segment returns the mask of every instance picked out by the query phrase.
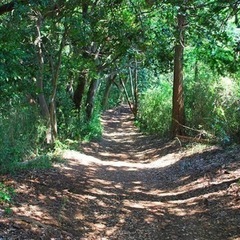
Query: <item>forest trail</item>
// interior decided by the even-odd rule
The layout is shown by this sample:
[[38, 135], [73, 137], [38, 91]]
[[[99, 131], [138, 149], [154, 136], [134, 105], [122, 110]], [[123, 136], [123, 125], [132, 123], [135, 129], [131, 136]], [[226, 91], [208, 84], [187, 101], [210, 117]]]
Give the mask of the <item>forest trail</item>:
[[16, 188], [16, 194], [12, 208], [13, 213], [7, 216], [0, 210], [0, 240], [23, 239], [39, 239], [126, 240], [210, 240], [240, 240], [240, 194], [238, 182], [240, 178], [240, 148], [235, 146], [224, 150], [216, 146], [201, 147], [197, 144], [187, 148], [181, 147], [178, 141], [165, 142], [156, 138], [143, 135], [134, 127], [132, 116], [126, 106], [107, 111], [102, 118], [104, 133], [102, 139], [81, 145], [80, 152], [68, 150], [64, 152], [63, 156], [67, 161], [63, 164], [56, 164], [53, 169], [25, 172], [17, 176], [5, 176], [5, 182]]

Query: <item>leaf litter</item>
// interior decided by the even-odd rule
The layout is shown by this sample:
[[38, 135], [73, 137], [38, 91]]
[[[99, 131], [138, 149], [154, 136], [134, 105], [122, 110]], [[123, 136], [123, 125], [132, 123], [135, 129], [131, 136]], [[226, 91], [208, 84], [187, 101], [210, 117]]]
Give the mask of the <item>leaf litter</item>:
[[134, 125], [133, 117], [125, 106], [107, 111], [102, 117], [104, 132], [102, 138], [88, 143], [82, 143], [78, 151], [65, 150], [62, 154], [67, 161], [63, 164], [55, 164], [51, 170], [33, 170], [13, 176], [1, 176], [1, 181], [15, 189], [15, 193], [10, 214], [5, 214], [3, 210], [4, 206], [0, 205], [0, 240], [27, 239], [45, 239], [128, 240], [134, 239], [139, 240], [210, 240], [240, 240], [240, 234], [240, 146], [234, 146], [224, 149], [218, 146], [183, 143], [180, 145], [178, 140], [160, 139], [156, 136], [145, 136]]

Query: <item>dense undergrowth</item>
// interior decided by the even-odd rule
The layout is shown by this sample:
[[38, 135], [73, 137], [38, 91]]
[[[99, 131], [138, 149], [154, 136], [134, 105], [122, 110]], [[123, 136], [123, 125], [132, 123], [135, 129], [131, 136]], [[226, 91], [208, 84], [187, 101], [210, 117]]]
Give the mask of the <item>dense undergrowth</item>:
[[[239, 103], [240, 95], [239, 74], [231, 76], [222, 77], [204, 65], [199, 66], [198, 75], [189, 69], [194, 66], [190, 66], [184, 79], [185, 95], [185, 110], [186, 126], [184, 126], [187, 135], [191, 136], [210, 139], [223, 144], [230, 144], [234, 142], [239, 142], [240, 124], [239, 120], [240, 116], [240, 107]], [[153, 86], [142, 94], [138, 117], [138, 124], [142, 130], [151, 133], [157, 134], [160, 136], [167, 136], [171, 134], [171, 119], [172, 99], [171, 78], [166, 76], [165, 79], [161, 79]]]
[[59, 138], [52, 144], [46, 144], [46, 124], [39, 116], [37, 106], [28, 106], [21, 108], [22, 104], [20, 101], [19, 106], [9, 106], [8, 111], [2, 111], [0, 118], [0, 132], [1, 136], [0, 141], [0, 174], [13, 173], [22, 170], [37, 168], [47, 168], [51, 167], [51, 163], [58, 158], [59, 150], [70, 148], [78, 148], [80, 141], [88, 141], [94, 138], [98, 138], [101, 134], [102, 130], [100, 122], [99, 112], [95, 111], [92, 119], [88, 123], [79, 113], [71, 114], [67, 114], [59, 113]]

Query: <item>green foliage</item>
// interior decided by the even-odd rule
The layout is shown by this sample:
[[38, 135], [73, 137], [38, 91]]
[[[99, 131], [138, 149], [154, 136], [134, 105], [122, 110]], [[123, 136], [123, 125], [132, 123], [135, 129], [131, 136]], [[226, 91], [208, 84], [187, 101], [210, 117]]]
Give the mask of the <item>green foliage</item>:
[[[58, 112], [57, 114], [58, 118], [59, 134], [59, 140], [54, 145], [65, 142], [60, 148], [64, 148], [71, 143], [76, 141], [83, 140], [94, 138], [98, 138], [102, 134], [102, 129], [100, 121], [100, 102], [101, 101], [97, 100], [94, 108], [93, 115], [90, 121], [86, 121], [85, 108], [81, 108], [79, 113], [74, 107], [73, 102], [69, 95], [64, 91], [60, 92], [58, 100], [61, 107], [58, 108]], [[86, 99], [84, 98], [83, 102]]]
[[7, 186], [3, 183], [0, 182], [0, 207], [1, 205], [3, 206], [5, 210], [5, 214], [9, 215], [10, 213], [11, 215], [12, 211], [10, 207], [10, 205], [12, 201], [12, 197], [13, 197], [15, 193], [13, 188]]
[[145, 92], [141, 98], [139, 110], [138, 120], [140, 125], [140, 128], [144, 131], [155, 134], [159, 134], [161, 136], [165, 136], [169, 134], [171, 125], [171, 119], [172, 97], [172, 92], [171, 85], [167, 80], [161, 82], [159, 87], [149, 89]]
[[102, 126], [100, 121], [100, 117], [99, 113], [95, 110], [96, 112], [93, 113], [93, 116], [89, 122], [82, 122], [81, 128], [80, 131], [81, 140], [85, 141], [89, 141], [92, 139], [98, 139], [102, 134]]
[[8, 187], [4, 184], [0, 182], [0, 204], [3, 203], [10, 203], [11, 199], [14, 194], [14, 190], [12, 188]]
[[40, 155], [31, 160], [24, 162], [18, 163], [17, 166], [17, 170], [25, 170], [42, 169], [47, 169], [51, 168], [52, 164], [52, 156], [49, 154], [42, 154], [44, 155]]
[[[197, 63], [197, 66], [190, 65], [187, 69], [186, 82], [185, 86], [186, 90], [185, 99], [186, 113], [187, 125], [197, 130], [203, 130], [216, 139], [224, 143], [229, 143], [239, 135], [240, 129], [239, 116], [240, 118], [239, 105], [240, 90], [238, 82], [232, 77], [222, 77], [218, 74], [202, 63]], [[198, 68], [197, 73], [194, 74], [189, 70], [194, 68]], [[196, 134], [196, 132], [189, 131], [189, 134]]]
[[79, 114], [74, 108], [73, 102], [70, 96], [63, 90], [59, 93], [58, 100], [57, 100], [60, 106], [60, 107], [57, 108], [58, 126], [59, 136], [60, 141], [66, 139], [79, 139], [80, 135], [79, 134], [79, 130], [81, 127], [79, 123], [80, 116]]
[[[187, 63], [185, 66], [185, 77], [184, 81], [185, 93], [185, 103], [186, 125], [194, 130], [186, 129], [187, 134], [194, 136], [198, 135], [199, 131], [203, 133], [202, 137], [209, 138], [213, 138], [218, 141], [227, 144], [233, 141], [239, 141], [240, 125], [239, 120], [240, 116], [239, 105], [240, 94], [239, 73], [229, 76], [223, 77], [201, 61], [196, 61], [191, 52], [187, 52]], [[152, 76], [152, 79], [147, 82], [151, 82], [153, 86], [160, 86], [150, 88], [147, 85], [147, 90], [143, 92], [140, 103], [138, 119], [138, 123], [142, 130], [152, 133], [157, 133], [163, 136], [169, 133], [171, 122], [171, 116], [172, 96], [171, 85], [169, 82], [161, 80], [161, 82]]]
[[20, 106], [9, 106], [8, 112], [3, 112], [0, 116], [0, 132], [1, 136], [0, 141], [0, 173], [15, 171], [17, 167], [17, 163], [22, 161], [30, 156], [34, 153], [35, 154], [40, 150], [42, 138], [43, 138], [42, 134], [41, 125], [38, 119], [38, 114], [35, 109], [31, 107], [29, 108]]
[[12, 197], [13, 197], [15, 193], [13, 188], [11, 187], [6, 186], [5, 184], [0, 182], [0, 206], [3, 206], [4, 210], [4, 212], [6, 215], [10, 215], [12, 212], [12, 208], [11, 210], [10, 205], [12, 201]]

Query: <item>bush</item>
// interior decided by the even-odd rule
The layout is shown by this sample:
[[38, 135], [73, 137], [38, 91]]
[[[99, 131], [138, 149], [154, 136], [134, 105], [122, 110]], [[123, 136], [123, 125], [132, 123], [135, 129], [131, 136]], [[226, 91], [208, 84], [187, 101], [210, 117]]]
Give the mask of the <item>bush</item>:
[[240, 131], [240, 127], [239, 116], [240, 118], [239, 103], [240, 98], [239, 91], [240, 89], [237, 83], [237, 81], [230, 77], [222, 77], [212, 71], [206, 66], [202, 65], [197, 78], [190, 74], [186, 76], [185, 83], [185, 104], [187, 125], [195, 129], [204, 130], [219, 141], [223, 143], [229, 143], [236, 138]]
[[20, 162], [34, 154], [35, 156], [39, 151], [41, 143], [41, 138], [43, 138], [43, 130], [41, 126], [40, 122], [37, 117], [37, 114], [34, 109], [30, 108], [26, 108], [18, 106], [10, 109], [6, 112], [0, 116], [0, 132], [1, 136], [0, 143], [0, 172], [3, 173], [15, 171], [17, 167], [17, 163]]
[[95, 109], [92, 116], [91, 120], [88, 122], [83, 119], [82, 122], [81, 126], [80, 131], [81, 140], [88, 141], [92, 140], [90, 139], [95, 139], [99, 138], [102, 134], [102, 127], [100, 119], [100, 115], [98, 109]]
[[[100, 119], [100, 102], [98, 98], [95, 102], [92, 118], [88, 122], [86, 119], [86, 112], [84, 107], [82, 105], [80, 112], [75, 108], [72, 99], [66, 93], [62, 93], [59, 97], [59, 103], [61, 107], [58, 108], [57, 116], [58, 120], [58, 131], [59, 135], [58, 136], [60, 141], [64, 142], [68, 141], [74, 141], [89, 140], [93, 138], [98, 138], [102, 133], [102, 129]], [[86, 100], [84, 97], [83, 104]]]
[[8, 215], [12, 213], [12, 211], [10, 207], [12, 200], [12, 198], [15, 193], [13, 188], [7, 186], [3, 183], [0, 182], [0, 206], [2, 206], [4, 210], [4, 213]]
[[166, 81], [162, 81], [159, 87], [150, 89], [143, 93], [140, 102], [138, 118], [139, 123], [141, 130], [150, 133], [158, 134], [162, 136], [168, 135], [170, 133], [171, 123], [172, 96], [172, 87], [170, 83]]
[[8, 187], [2, 183], [0, 181], [0, 203], [9, 203], [11, 201], [11, 197], [14, 193], [13, 189]]

